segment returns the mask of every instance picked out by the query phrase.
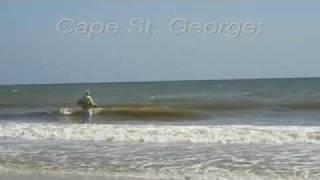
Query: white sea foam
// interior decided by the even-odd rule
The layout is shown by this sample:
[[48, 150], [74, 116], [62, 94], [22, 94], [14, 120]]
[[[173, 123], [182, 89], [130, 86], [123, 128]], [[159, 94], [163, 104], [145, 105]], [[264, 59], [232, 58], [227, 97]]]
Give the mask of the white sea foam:
[[72, 180], [86, 180], [90, 178], [98, 180], [110, 179], [123, 180], [147, 180], [145, 179], [152, 180], [208, 180], [212, 179], [227, 180], [268, 180], [272, 179], [277, 180], [319, 180], [318, 176], [311, 175], [307, 174], [295, 175], [296, 174], [288, 175], [280, 175], [275, 173], [269, 172], [268, 174], [260, 175], [253, 173], [245, 171], [231, 171], [219, 168], [215, 168], [207, 169], [207, 174], [185, 172], [183, 173], [175, 172], [174, 170], [170, 171], [160, 172], [149, 170], [146, 172], [111, 172], [109, 171], [105, 172], [101, 171], [93, 172], [87, 172], [68, 170], [69, 171], [59, 170], [44, 170], [40, 169], [36, 170], [33, 169], [4, 167], [0, 166], [0, 176], [7, 177], [11, 179], [20, 180], [20, 179], [25, 180], [51, 179]]
[[216, 126], [184, 126], [134, 125], [109, 125], [91, 124], [89, 125], [79, 124], [27, 123], [5, 123], [0, 125], [0, 138], [6, 138], [41, 139], [70, 140], [83, 140], [106, 141], [144, 142], [200, 142], [204, 143], [243, 144], [294, 144], [301, 143], [320, 144], [320, 127], [302, 127], [294, 126], [290, 127], [286, 126], [252, 126], [248, 125]]

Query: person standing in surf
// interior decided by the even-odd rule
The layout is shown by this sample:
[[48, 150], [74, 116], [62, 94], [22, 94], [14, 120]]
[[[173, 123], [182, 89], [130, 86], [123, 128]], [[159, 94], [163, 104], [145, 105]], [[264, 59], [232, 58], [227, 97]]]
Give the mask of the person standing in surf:
[[85, 115], [84, 113], [83, 123], [88, 123], [90, 124], [92, 120], [92, 112], [91, 108], [95, 107], [97, 106], [93, 99], [90, 95], [90, 91], [88, 90], [87, 89], [84, 93], [83, 97], [78, 101], [78, 105], [81, 106], [84, 111]]

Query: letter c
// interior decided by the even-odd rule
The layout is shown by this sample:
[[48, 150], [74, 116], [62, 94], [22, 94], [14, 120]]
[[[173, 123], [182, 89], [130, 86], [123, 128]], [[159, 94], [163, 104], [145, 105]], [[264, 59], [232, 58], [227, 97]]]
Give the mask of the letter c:
[[63, 26], [62, 28], [63, 24], [67, 23], [72, 25], [74, 24], [74, 20], [70, 18], [64, 18], [60, 20], [59, 20], [56, 25], [56, 27], [57, 31], [58, 31], [65, 34], [69, 34], [73, 32], [74, 30], [72, 26], [69, 30], [68, 29], [66, 30], [64, 30]]

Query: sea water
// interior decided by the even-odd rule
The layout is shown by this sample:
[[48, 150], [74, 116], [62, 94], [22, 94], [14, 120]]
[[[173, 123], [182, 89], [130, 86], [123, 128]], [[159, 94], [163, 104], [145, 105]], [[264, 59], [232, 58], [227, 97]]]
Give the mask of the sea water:
[[[208, 81], [149, 82], [139, 83], [110, 83], [31, 85], [0, 86], [0, 177], [7, 179], [152, 179], [320, 179], [320, 79], [283, 79]], [[88, 88], [99, 106], [94, 110], [94, 124], [82, 124], [82, 111], [77, 105], [77, 101]]]

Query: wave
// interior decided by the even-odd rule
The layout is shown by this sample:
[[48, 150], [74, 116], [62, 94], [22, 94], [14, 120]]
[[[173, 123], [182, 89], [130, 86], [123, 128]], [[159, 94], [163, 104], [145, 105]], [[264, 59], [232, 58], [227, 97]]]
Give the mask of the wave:
[[320, 110], [320, 102], [309, 101], [303, 102], [269, 102], [249, 101], [240, 101], [236, 102], [217, 102], [213, 103], [195, 104], [190, 106], [193, 107], [197, 109], [208, 110], [248, 110], [267, 109], [273, 109], [294, 110]]
[[[94, 111], [97, 113], [106, 113], [133, 114], [145, 113], [150, 114], [156, 114], [158, 111], [160, 115], [162, 113], [173, 114], [193, 114], [202, 113], [206, 111], [225, 111], [248, 110], [270, 109], [297, 110], [320, 110], [320, 102], [313, 101], [299, 102], [270, 102], [248, 101], [223, 101], [219, 102], [195, 103], [182, 103], [160, 104], [139, 104], [117, 105], [113, 105], [105, 107], [97, 108]], [[68, 111], [80, 111], [76, 108], [61, 108], [59, 112]]]
[[[225, 102], [203, 103], [160, 104], [131, 104], [102, 106], [102, 107], [92, 109], [93, 113], [94, 114], [102, 116], [119, 116], [143, 118], [163, 117], [182, 118], [188, 117], [197, 118], [203, 118], [210, 117], [214, 113], [221, 111], [241, 111], [245, 110], [254, 111], [260, 110], [281, 111], [320, 111], [320, 102], [307, 102], [285, 103], [264, 103], [264, 104], [252, 101], [240, 101], [238, 102]], [[83, 112], [82, 108], [72, 107], [67, 107], [59, 108], [61, 107], [25, 108], [18, 108], [5, 106], [6, 108], [0, 106], [0, 117], [25, 117], [29, 116], [33, 117], [40, 116], [38, 117], [49, 116], [81, 116]]]
[[[93, 114], [104, 115], [118, 115], [127, 116], [148, 117], [185, 117], [196, 116], [204, 113], [205, 112], [195, 109], [178, 108], [165, 106], [129, 106], [123, 107], [119, 107], [97, 108], [93, 108], [92, 110]], [[58, 113], [64, 115], [81, 115], [83, 112], [83, 110], [76, 108], [61, 108]]]
[[[142, 118], [163, 117], [181, 118], [184, 117], [202, 117], [207, 115], [206, 111], [197, 109], [187, 108], [181, 108], [165, 106], [116, 106], [112, 107], [92, 108], [93, 114], [101, 116], [121, 116]], [[54, 116], [82, 116], [84, 112], [81, 108], [52, 108], [44, 109], [46, 108], [39, 109], [38, 107], [34, 109], [22, 109], [12, 110], [12, 112], [3, 111], [2, 114], [0, 111], [0, 117], [33, 117]]]
[[300, 102], [302, 103], [297, 103], [285, 104], [284, 106], [288, 108], [288, 109], [295, 110], [320, 110], [320, 102]]
[[[225, 111], [239, 111], [248, 110], [252, 111], [261, 110], [268, 110], [275, 111], [273, 110], [290, 111], [316, 111], [320, 110], [320, 102], [279, 103], [277, 104], [263, 104], [255, 102], [217, 102], [213, 103], [175, 104], [145, 104], [123, 105], [105, 107], [97, 108], [92, 109], [94, 114], [103, 115], [114, 115], [136, 117], [207, 117], [210, 113], [214, 112]], [[78, 108], [61, 108], [57, 111], [53, 111], [49, 114], [72, 115], [80, 115], [84, 112]]]
[[88, 125], [80, 124], [56, 124], [50, 123], [46, 124], [42, 123], [5, 123], [0, 125], [0, 138], [7, 138], [40, 139], [69, 140], [84, 140], [126, 142], [178, 142], [211, 143], [236, 144], [296, 144], [301, 143], [320, 144], [320, 127], [302, 127], [294, 126], [290, 127], [284, 126], [203, 126], [166, 126], [144, 125], [135, 126], [125, 125], [102, 125], [92, 124]]
[[[103, 105], [102, 103], [100, 108], [96, 108], [98, 112], [103, 109], [112, 111], [122, 110], [126, 109], [127, 111], [145, 109], [154, 110], [152, 111], [167, 109], [171, 108], [172, 109], [205, 110], [244, 110], [270, 108], [279, 108], [309, 110], [316, 109], [320, 110], [320, 101], [297, 101], [289, 102], [278, 100], [280, 101], [275, 101], [251, 100], [227, 100], [223, 101], [219, 101], [207, 102], [193, 102], [189, 101], [183, 102], [164, 102], [142, 103], [120, 104], [115, 104]], [[69, 104], [53, 104], [33, 105], [7, 104], [0, 104], [0, 108], [36, 108], [55, 108], [68, 109], [71, 111], [79, 110], [79, 108], [74, 107]]]

